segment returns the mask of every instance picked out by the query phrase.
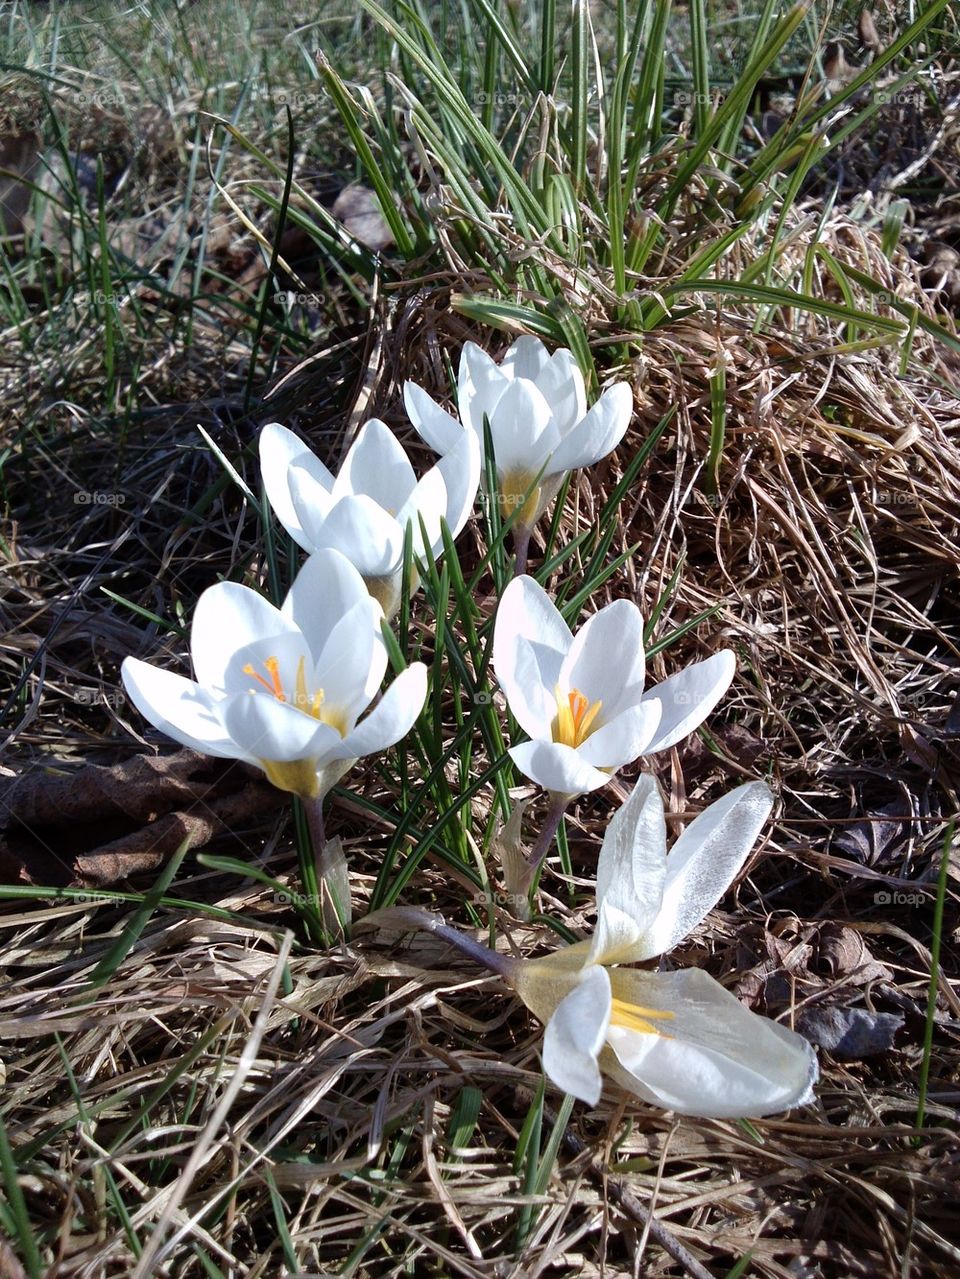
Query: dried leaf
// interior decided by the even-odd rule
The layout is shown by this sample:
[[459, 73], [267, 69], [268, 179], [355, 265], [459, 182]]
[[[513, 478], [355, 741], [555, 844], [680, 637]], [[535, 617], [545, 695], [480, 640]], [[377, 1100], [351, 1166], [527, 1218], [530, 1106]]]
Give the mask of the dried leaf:
[[348, 932], [352, 919], [352, 907], [349, 871], [341, 840], [337, 837], [326, 842], [320, 856], [318, 866], [321, 896], [321, 913], [324, 927], [330, 937], [343, 937]]
[[892, 863], [897, 860], [898, 851], [908, 838], [911, 830], [913, 814], [904, 811], [904, 800], [897, 800], [881, 808], [867, 813], [862, 820], [846, 827], [833, 839], [833, 850], [838, 850], [863, 865], [873, 866]]
[[834, 980], [843, 979], [852, 984], [861, 985], [874, 980], [892, 980], [892, 970], [875, 961], [861, 934], [855, 929], [842, 925], [829, 924], [821, 927], [817, 952], [818, 965]]
[[282, 802], [282, 793], [254, 778], [244, 766], [185, 750], [166, 757], [140, 756], [111, 767], [89, 765], [68, 773], [37, 769], [14, 779], [0, 779], [0, 828], [6, 835], [0, 842], [0, 868], [7, 879], [46, 884], [103, 887], [160, 867], [185, 840], [190, 848], [200, 847], [218, 835]]
[[873, 1012], [865, 1009], [819, 1004], [806, 1009], [797, 1019], [797, 1029], [810, 1041], [826, 1049], [840, 1060], [857, 1060], [891, 1049], [896, 1032], [903, 1026], [904, 1017], [894, 1013]]

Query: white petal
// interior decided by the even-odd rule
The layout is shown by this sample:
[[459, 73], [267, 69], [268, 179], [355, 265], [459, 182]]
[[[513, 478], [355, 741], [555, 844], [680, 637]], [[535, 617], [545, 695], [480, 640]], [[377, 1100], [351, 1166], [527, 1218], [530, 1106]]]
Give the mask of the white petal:
[[385, 423], [375, 418], [368, 421], [359, 431], [348, 451], [335, 481], [332, 495], [335, 500], [350, 494], [368, 496], [387, 512], [396, 512], [407, 500], [416, 485], [416, 477], [412, 466], [402, 446]]
[[489, 356], [475, 343], [468, 342], [462, 347], [458, 379], [458, 412], [463, 425], [473, 431], [482, 447], [484, 438], [483, 417], [491, 418], [496, 404], [511, 380]]
[[634, 959], [643, 960], [668, 952], [700, 923], [721, 898], [740, 871], [770, 813], [773, 797], [768, 787], [760, 781], [738, 787], [704, 810], [684, 831], [667, 858], [662, 906]]
[[460, 440], [448, 454], [442, 458], [437, 467], [443, 478], [446, 491], [446, 508], [444, 516], [453, 538], [457, 537], [464, 527], [475, 504], [481, 477], [482, 464], [481, 447], [472, 432], [462, 431]]
[[270, 423], [264, 426], [260, 434], [259, 445], [261, 473], [267, 498], [279, 521], [301, 546], [305, 546], [303, 530], [290, 493], [289, 472], [291, 465], [297, 464], [308, 472], [320, 488], [328, 492], [333, 487], [334, 479], [330, 472], [298, 436], [279, 423]]
[[631, 388], [625, 383], [619, 383], [607, 390], [582, 420], [573, 427], [554, 451], [547, 468], [548, 475], [563, 472], [593, 464], [614, 450], [625, 435], [633, 413], [633, 398]]
[[589, 792], [610, 782], [610, 775], [595, 768], [582, 759], [574, 749], [559, 743], [540, 741], [530, 741], [511, 748], [508, 752], [516, 765], [525, 776], [549, 791], [572, 796]]
[[603, 701], [598, 723], [605, 724], [627, 708], [641, 702], [645, 672], [642, 617], [638, 608], [629, 600], [621, 599], [608, 605], [587, 620], [574, 637], [560, 672], [559, 681], [563, 693], [578, 689], [590, 702]]
[[490, 425], [497, 470], [500, 475], [513, 474], [528, 475], [531, 482], [560, 443], [559, 431], [547, 402], [534, 383], [522, 379], [509, 383], [490, 414]]
[[355, 727], [335, 749], [332, 757], [353, 759], [380, 752], [395, 744], [410, 731], [423, 709], [427, 691], [427, 667], [421, 663], [413, 663], [396, 677], [372, 712]]
[[[304, 507], [297, 506], [307, 534], [316, 549], [332, 548], [340, 551], [363, 576], [375, 577], [386, 576], [394, 572], [402, 561], [403, 531], [396, 519], [366, 495], [346, 495], [335, 503], [323, 518], [312, 520]], [[298, 497], [295, 473], [291, 480], [295, 503]]]
[[611, 974], [613, 998], [645, 1009], [674, 1012], [672, 1020], [651, 1021], [665, 1032], [660, 1036], [618, 1026], [616, 1004], [606, 1038], [617, 1060], [608, 1064], [604, 1053], [603, 1067], [621, 1086], [651, 1102], [682, 1114], [719, 1118], [760, 1117], [810, 1102], [819, 1071], [812, 1046], [801, 1036], [775, 1022], [752, 1013], [707, 974], [697, 969], [668, 973], [648, 973], [619, 969]]
[[257, 641], [296, 632], [296, 628], [265, 598], [253, 590], [235, 582], [221, 582], [204, 590], [197, 603], [191, 630], [191, 654], [196, 678], [200, 685], [214, 692], [227, 688], [227, 674], [236, 652]]
[[556, 698], [552, 691], [555, 687], [561, 659], [556, 651], [534, 643], [522, 637], [517, 637], [510, 652], [510, 659], [495, 667], [498, 679], [510, 709], [523, 731], [535, 739], [552, 740], [552, 725], [557, 713]]
[[497, 610], [494, 635], [493, 664], [499, 680], [502, 670], [507, 671], [512, 661], [512, 650], [515, 640], [520, 637], [559, 653], [562, 661], [574, 640], [563, 618], [543, 589], [532, 577], [521, 575], [510, 582], [504, 591]]
[[605, 833], [596, 871], [596, 888], [598, 920], [589, 955], [589, 963], [613, 963], [632, 962], [641, 957], [633, 953], [660, 909], [667, 864], [666, 831], [663, 803], [655, 778], [643, 774], [628, 798], [611, 820]]
[[647, 747], [644, 754], [652, 754], [668, 748], [684, 738], [705, 720], [729, 687], [736, 669], [735, 654], [730, 650], [724, 650], [703, 661], [695, 663], [650, 689], [645, 698], [660, 700], [663, 708], [659, 727], [653, 741]]
[[330, 745], [341, 739], [334, 728], [265, 693], [238, 693], [224, 700], [221, 711], [225, 726], [230, 735], [248, 755], [262, 761], [290, 761], [322, 757]]
[[555, 352], [536, 378], [537, 384], [550, 405], [562, 438], [566, 436], [586, 414], [586, 396], [583, 376], [575, 358], [570, 350], [564, 348]]
[[606, 1038], [610, 1015], [611, 999], [610, 980], [604, 967], [585, 968], [579, 983], [559, 1004], [546, 1025], [543, 1048], [543, 1069], [555, 1085], [592, 1106], [598, 1103], [602, 1090], [602, 1079], [597, 1060]]
[[[350, 561], [339, 551], [328, 548], [316, 552], [305, 561], [281, 607], [281, 614], [303, 634], [314, 664], [319, 658], [333, 628], [344, 614], [370, 598], [362, 577]], [[375, 624], [379, 632], [379, 618]]]
[[313, 672], [313, 688], [324, 691], [320, 714], [325, 720], [343, 725], [346, 732], [352, 728], [358, 716], [372, 700], [367, 689], [376, 650], [383, 647], [379, 632], [379, 607], [368, 597], [338, 619], [329, 636]]
[[[427, 544], [432, 548], [436, 557], [442, 544], [441, 519], [445, 513], [447, 494], [443, 474], [438, 464], [426, 472], [396, 516], [398, 526], [405, 530], [407, 523], [412, 524], [412, 546], [414, 555], [422, 556], [424, 552], [424, 540], [421, 528], [421, 519], [426, 533]], [[463, 438], [468, 438], [467, 433], [462, 431]]]
[[522, 378], [535, 381], [550, 367], [550, 353], [542, 340], [533, 335], [521, 335], [510, 347], [504, 355], [499, 366], [502, 372], [510, 378]]
[[174, 673], [166, 671], [128, 656], [122, 663], [121, 674], [126, 692], [136, 709], [155, 727], [186, 747], [214, 756], [228, 758], [246, 758], [245, 754], [230, 738], [217, 713], [217, 702], [208, 692], [192, 681]]
[[407, 381], [402, 389], [406, 411], [414, 427], [427, 445], [442, 456], [453, 449], [464, 433], [465, 427], [433, 400], [421, 386]]
[[581, 758], [597, 767], [617, 769], [638, 758], [647, 751], [647, 747], [657, 730], [660, 716], [660, 704], [653, 701], [639, 704], [622, 711], [611, 721], [590, 734], [582, 744], [577, 748]]

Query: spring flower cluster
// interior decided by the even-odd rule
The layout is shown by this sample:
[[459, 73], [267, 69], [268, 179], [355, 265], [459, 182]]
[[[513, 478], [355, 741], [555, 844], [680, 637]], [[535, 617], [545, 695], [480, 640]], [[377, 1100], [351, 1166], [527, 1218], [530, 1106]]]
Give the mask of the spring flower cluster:
[[[249, 764], [305, 806], [321, 876], [324, 872], [323, 800], [360, 758], [384, 752], [408, 735], [424, 709], [431, 675], [423, 663], [413, 662], [387, 681], [389, 627], [404, 599], [466, 526], [476, 505], [482, 476], [495, 477], [494, 500], [514, 532], [514, 575], [497, 603], [492, 634], [492, 665], [510, 715], [524, 737], [508, 747], [515, 768], [546, 793], [547, 813], [529, 853], [519, 840], [524, 804], [509, 822], [513, 854], [502, 866], [511, 898], [530, 898], [566, 809], [577, 796], [601, 790], [627, 764], [672, 748], [702, 724], [729, 688], [735, 672], [734, 653], [723, 650], [648, 687], [642, 614], [633, 602], [621, 598], [592, 613], [574, 633], [548, 593], [526, 570], [531, 536], [570, 471], [593, 464], [618, 447], [630, 423], [634, 399], [627, 383], [612, 384], [589, 408], [583, 376], [570, 351], [549, 352], [537, 338], [521, 337], [498, 363], [470, 342], [460, 359], [457, 413], [450, 413], [412, 382], [403, 387], [404, 404], [414, 428], [439, 458], [419, 477], [390, 427], [375, 418], [361, 428], [335, 476], [298, 435], [277, 422], [262, 427], [259, 444], [262, 485], [277, 520], [307, 556], [279, 607], [250, 586], [225, 580], [209, 587], [197, 602], [189, 641], [194, 679], [128, 656], [121, 673], [129, 698], [149, 723], [186, 747]], [[597, 919], [591, 938], [524, 960], [486, 948], [429, 912], [405, 906], [378, 913], [370, 922], [431, 929], [498, 973], [544, 1026], [543, 1069], [557, 1087], [596, 1106], [606, 1077], [642, 1100], [689, 1116], [746, 1117], [779, 1112], [810, 1101], [818, 1069], [811, 1046], [795, 1032], [751, 1012], [705, 971], [656, 965], [705, 918], [740, 872], [772, 809], [772, 795], [761, 781], [744, 784], [699, 814], [668, 850], [663, 799], [653, 776], [645, 772], [607, 826], [596, 874]]]

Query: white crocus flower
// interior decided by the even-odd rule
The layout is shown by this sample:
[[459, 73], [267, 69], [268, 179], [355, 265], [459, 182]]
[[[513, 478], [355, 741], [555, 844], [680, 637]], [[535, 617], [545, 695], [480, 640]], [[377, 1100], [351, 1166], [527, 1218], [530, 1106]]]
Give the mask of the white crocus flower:
[[[484, 416], [488, 420], [497, 469], [498, 495], [504, 518], [524, 503], [516, 528], [529, 531], [552, 500], [567, 472], [595, 463], [613, 450], [623, 438], [632, 416], [633, 398], [629, 384], [619, 382], [604, 392], [588, 412], [583, 377], [571, 350], [561, 349], [551, 355], [539, 339], [523, 335], [509, 349], [499, 365], [472, 341], [465, 344], [461, 354], [458, 383], [458, 420], [439, 406], [420, 386], [409, 382], [404, 385], [404, 402], [411, 421], [424, 440], [442, 456], [453, 450], [466, 430], [484, 444]], [[539, 474], [540, 484], [526, 497]]]
[[616, 967], [664, 955], [698, 925], [736, 877], [769, 813], [773, 799], [763, 782], [741, 786], [699, 814], [667, 853], [663, 804], [655, 780], [644, 775], [606, 830], [597, 870], [598, 925], [592, 938], [536, 960], [518, 961], [496, 955], [494, 963], [545, 1027], [543, 1062], [545, 1072], [558, 1087], [594, 1106], [602, 1094], [601, 1072], [640, 1098], [681, 1114], [726, 1118], [760, 1116], [808, 1103], [819, 1072], [812, 1047], [802, 1036], [750, 1011], [702, 969], [656, 972]]
[[513, 578], [500, 600], [494, 630], [493, 665], [511, 712], [532, 740], [511, 748], [509, 754], [523, 774], [550, 792], [571, 796], [594, 790], [608, 782], [612, 773], [639, 757], [662, 751], [684, 738], [705, 719], [729, 687], [735, 670], [735, 655], [728, 649], [692, 665], [644, 693], [645, 665], [642, 616], [632, 601], [618, 600], [595, 613], [574, 636], [544, 590], [529, 576]]
[[423, 707], [427, 686], [427, 669], [417, 662], [398, 675], [373, 710], [357, 723], [379, 688], [388, 663], [380, 629], [382, 610], [368, 593], [360, 575], [343, 555], [327, 548], [308, 558], [279, 610], [254, 590], [233, 582], [220, 582], [203, 592], [196, 607], [191, 634], [191, 652], [196, 682], [128, 656], [121, 667], [127, 693], [141, 714], [156, 727], [183, 745], [211, 755], [242, 760], [260, 767], [276, 787], [318, 801], [361, 756], [380, 752], [400, 740], [410, 729]]
[[481, 469], [480, 449], [474, 438], [466, 436], [418, 481], [401, 444], [383, 422], [373, 418], [361, 428], [336, 477], [292, 431], [277, 423], [266, 424], [260, 435], [261, 472], [267, 497], [281, 523], [300, 546], [310, 553], [323, 548], [338, 549], [355, 567], [389, 619], [400, 604], [405, 530], [411, 524], [414, 555], [424, 556], [421, 517], [434, 558], [442, 552], [441, 519], [445, 520], [454, 538], [461, 532], [476, 498]]

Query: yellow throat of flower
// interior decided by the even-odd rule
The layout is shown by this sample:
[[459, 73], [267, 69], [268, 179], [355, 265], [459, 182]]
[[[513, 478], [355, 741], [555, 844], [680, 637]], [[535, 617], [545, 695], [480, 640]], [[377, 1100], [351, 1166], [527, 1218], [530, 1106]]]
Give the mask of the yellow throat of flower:
[[610, 1025], [642, 1033], [658, 1035], [664, 1038], [672, 1038], [654, 1025], [654, 1021], [674, 1019], [675, 1015], [672, 1011], [649, 1009], [628, 1003], [613, 997], [611, 1004], [611, 1014]]
[[557, 713], [553, 726], [553, 741], [576, 749], [582, 744], [594, 729], [595, 722], [602, 707], [602, 700], [591, 703], [587, 697], [575, 688], [564, 694], [558, 684], [555, 690]]
[[[314, 719], [329, 724], [344, 738], [347, 731], [347, 725], [342, 711], [324, 708], [324, 690], [320, 688], [310, 691], [307, 686], [305, 668], [305, 657], [301, 656], [298, 663], [292, 700], [286, 693], [281, 675], [279, 659], [271, 655], [261, 663], [267, 675], [260, 674], [250, 662], [243, 667], [243, 672], [257, 682], [261, 689], [279, 701], [290, 705]], [[260, 762], [270, 782], [279, 789], [297, 794], [305, 798], [316, 798], [319, 784], [315, 765], [312, 759], [285, 761], [260, 759]], [[259, 694], [259, 689], [251, 689], [251, 693]]]

